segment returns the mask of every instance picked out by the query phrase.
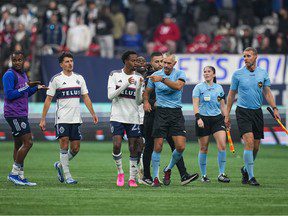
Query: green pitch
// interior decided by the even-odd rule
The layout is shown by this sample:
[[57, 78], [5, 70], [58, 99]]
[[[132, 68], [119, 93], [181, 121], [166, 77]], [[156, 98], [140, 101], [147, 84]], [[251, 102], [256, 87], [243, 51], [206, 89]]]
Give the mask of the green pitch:
[[[172, 182], [170, 186], [163, 186], [159, 189], [141, 185], [139, 188], [116, 187], [116, 168], [111, 155], [112, 147], [111, 143], [82, 143], [80, 152], [70, 165], [72, 176], [80, 182], [76, 185], [66, 185], [58, 182], [53, 164], [59, 157], [58, 142], [35, 142], [25, 164], [25, 174], [30, 180], [38, 183], [37, 187], [27, 187], [15, 186], [6, 180], [7, 174], [11, 171], [12, 157], [12, 143], [0, 142], [0, 214], [113, 214], [153, 215], [158, 214], [164, 215], [199, 214], [223, 214], [227, 215], [246, 214], [255, 214], [270, 215], [272, 214], [288, 214], [288, 159], [288, 148], [281, 146], [262, 146], [255, 164], [255, 174], [261, 186], [257, 188], [241, 184], [240, 168], [242, 164], [242, 145], [235, 146], [238, 155], [234, 157], [231, 153], [227, 152], [227, 173], [231, 180], [230, 184], [217, 183], [218, 168], [217, 163], [217, 153], [215, 144], [210, 145], [208, 160], [208, 175], [212, 181], [210, 184], [204, 184], [197, 180], [185, 186], [181, 186], [178, 172], [176, 166], [172, 172]], [[188, 144], [184, 156], [188, 172], [199, 172], [197, 161], [198, 144]], [[128, 150], [127, 143], [123, 143], [123, 159], [126, 183], [129, 175], [128, 166]], [[161, 169], [168, 163], [171, 153], [168, 145], [164, 145], [164, 149], [161, 156]]]

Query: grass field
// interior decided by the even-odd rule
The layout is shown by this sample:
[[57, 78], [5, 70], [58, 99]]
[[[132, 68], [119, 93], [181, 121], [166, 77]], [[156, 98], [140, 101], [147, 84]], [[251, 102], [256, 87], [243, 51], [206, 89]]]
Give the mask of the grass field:
[[[217, 182], [218, 167], [216, 146], [211, 144], [208, 157], [208, 175], [212, 181], [209, 185], [197, 181], [185, 186], [181, 186], [177, 167], [173, 168], [171, 185], [154, 188], [142, 185], [138, 188], [116, 187], [116, 169], [111, 155], [112, 147], [110, 143], [82, 143], [80, 153], [71, 163], [72, 176], [80, 182], [76, 185], [67, 185], [59, 183], [56, 177], [56, 172], [53, 167], [53, 163], [59, 158], [58, 143], [35, 142], [25, 164], [25, 174], [30, 180], [38, 183], [38, 187], [18, 187], [7, 181], [6, 176], [10, 172], [12, 161], [12, 143], [0, 142], [0, 214], [76, 214], [143, 215], [178, 215], [207, 214], [244, 215], [249, 214], [273, 215], [288, 214], [288, 159], [288, 148], [281, 146], [263, 146], [257, 158], [255, 166], [255, 174], [261, 186], [257, 188], [241, 184], [240, 168], [242, 164], [242, 145], [236, 145], [237, 157], [227, 152], [227, 173], [232, 181], [228, 184], [221, 184]], [[189, 143], [184, 156], [188, 172], [199, 172], [197, 161], [198, 145]], [[161, 156], [161, 169], [169, 162], [170, 154], [168, 145], [164, 145], [164, 149]], [[123, 144], [124, 168], [127, 180], [129, 174], [128, 167], [128, 153], [127, 142]]]

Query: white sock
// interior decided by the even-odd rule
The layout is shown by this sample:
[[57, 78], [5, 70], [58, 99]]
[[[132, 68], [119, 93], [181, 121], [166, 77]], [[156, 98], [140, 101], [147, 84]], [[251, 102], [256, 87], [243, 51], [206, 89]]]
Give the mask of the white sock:
[[121, 152], [117, 155], [116, 155], [112, 153], [113, 158], [115, 162], [117, 168], [118, 174], [120, 174], [124, 173], [122, 166], [122, 152]]
[[139, 158], [135, 157], [136, 158], [130, 157], [130, 175], [129, 180], [132, 180], [130, 179], [136, 180], [136, 176], [138, 172], [137, 159]]
[[17, 162], [15, 162], [12, 167], [11, 173], [14, 175], [19, 175], [19, 173], [21, 169], [21, 165], [16, 163]]
[[63, 171], [65, 178], [66, 179], [71, 178], [71, 175], [69, 169], [69, 164], [68, 151], [66, 150], [60, 150], [60, 161]]

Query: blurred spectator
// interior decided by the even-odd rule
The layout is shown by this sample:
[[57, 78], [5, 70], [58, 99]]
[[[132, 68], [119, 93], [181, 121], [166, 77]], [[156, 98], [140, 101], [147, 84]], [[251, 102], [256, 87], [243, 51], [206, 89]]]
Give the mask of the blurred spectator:
[[126, 49], [133, 50], [136, 52], [142, 52], [143, 40], [142, 36], [139, 32], [138, 34], [138, 29], [136, 23], [131, 21], [126, 24], [126, 32], [122, 37], [121, 45]]
[[278, 30], [281, 34], [282, 33], [287, 36], [288, 34], [288, 11], [285, 9], [281, 9], [279, 13], [279, 26]]
[[1, 33], [1, 55], [0, 57], [1, 61], [5, 61], [4, 60], [9, 57], [9, 55], [11, 48], [15, 33], [15, 32], [13, 28], [13, 24], [8, 22], [4, 25], [4, 29]]
[[178, 26], [173, 20], [171, 16], [173, 15], [169, 14], [165, 14], [163, 21], [156, 29], [154, 33], [154, 37], [153, 42], [149, 42], [147, 45], [147, 50], [148, 54], [150, 54], [155, 51], [158, 51], [163, 52], [168, 51], [172, 53], [175, 53], [177, 49], [177, 42], [179, 41], [181, 34], [180, 36], [180, 31]]
[[143, 35], [146, 35], [146, 33], [148, 29], [148, 20], [149, 8], [146, 3], [145, 5], [145, 0], [135, 0], [137, 1], [133, 4], [132, 5], [132, 11], [134, 18], [134, 20], [136, 24], [138, 27], [139, 32]]
[[113, 33], [114, 41], [115, 45], [119, 45], [120, 43], [120, 41], [125, 29], [126, 21], [124, 14], [120, 11], [119, 5], [116, 3], [111, 5], [111, 16], [110, 14], [113, 24]]
[[287, 54], [288, 51], [287, 42], [284, 37], [282, 33], [278, 33], [276, 37], [275, 43], [273, 47], [274, 47], [273, 52], [273, 53], [280, 54]]
[[70, 10], [72, 13], [76, 11], [79, 11], [81, 15], [81, 17], [83, 20], [87, 9], [87, 7], [86, 0], [79, 0], [75, 1], [72, 5], [72, 6]]
[[[22, 50], [25, 56], [28, 56], [30, 53], [30, 34], [29, 32], [25, 30], [25, 25], [21, 23], [18, 23], [17, 29], [12, 42], [12, 47], [16, 45], [14, 44], [20, 44], [22, 48], [21, 50]], [[13, 51], [12, 49], [11, 51]]]
[[51, 54], [59, 52], [61, 50], [61, 46], [63, 46], [65, 42], [65, 34], [63, 30], [62, 24], [58, 22], [57, 14], [52, 14], [49, 22], [44, 28], [43, 33], [43, 42], [45, 46], [43, 48], [44, 53], [47, 54]]
[[44, 14], [43, 19], [43, 26], [44, 26], [49, 22], [52, 15], [52, 14], [56, 14], [57, 18], [57, 21], [61, 23], [62, 23], [62, 16], [58, 8], [57, 2], [54, 0], [50, 1], [49, 2], [48, 7]]
[[7, 10], [6, 10], [2, 12], [2, 14], [0, 22], [0, 32], [4, 30], [5, 26], [5, 25], [10, 24], [14, 25], [12, 24], [14, 24], [14, 20], [13, 19], [10, 15], [9, 11]]
[[239, 36], [237, 42], [237, 51], [240, 55], [246, 47], [258, 47], [255, 43], [253, 36], [253, 33], [250, 27], [248, 26], [244, 26], [242, 30], [241, 28], [239, 31]]
[[149, 7], [150, 11], [148, 17], [148, 25], [150, 29], [154, 32], [157, 26], [162, 22], [164, 15], [164, 6], [162, 2], [163, 1], [157, 0], [151, 0]]
[[84, 19], [84, 23], [88, 26], [91, 32], [92, 37], [96, 36], [95, 35], [95, 22], [98, 15], [98, 7], [97, 7], [95, 2], [94, 1], [90, 1], [92, 2], [89, 2], [88, 6], [88, 10], [86, 11]]
[[262, 39], [261, 44], [260, 42], [260, 46], [257, 50], [259, 54], [267, 54], [272, 52], [271, 43], [270, 45], [270, 40], [269, 36], [264, 36]]
[[242, 1], [237, 1], [238, 13], [238, 25], [247, 25], [251, 27], [255, 26], [256, 22], [254, 13], [253, 8], [253, 2], [250, 0], [240, 0]]
[[67, 48], [72, 52], [76, 54], [82, 54], [86, 51], [87, 51], [91, 43], [92, 39], [90, 30], [88, 26], [84, 24], [83, 23], [81, 16], [77, 16], [79, 17], [76, 17], [76, 25], [69, 28], [67, 35]]
[[112, 21], [110, 17], [110, 10], [108, 6], [103, 6], [100, 11], [96, 20], [96, 31], [97, 39], [99, 43], [100, 47], [100, 53], [101, 57], [112, 58], [113, 58], [114, 54], [114, 49], [113, 30], [113, 25]]
[[37, 18], [36, 18], [30, 14], [29, 9], [27, 6], [24, 6], [21, 11], [21, 14], [18, 18], [18, 22], [19, 22], [23, 24], [24, 24], [26, 31], [31, 32], [32, 28], [32, 26], [36, 24], [37, 22]]

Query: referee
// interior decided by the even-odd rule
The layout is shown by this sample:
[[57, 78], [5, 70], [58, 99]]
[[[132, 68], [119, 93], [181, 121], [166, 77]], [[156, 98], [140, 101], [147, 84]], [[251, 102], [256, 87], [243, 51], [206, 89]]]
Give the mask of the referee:
[[[154, 122], [153, 126], [154, 148], [152, 155], [153, 179], [152, 186], [157, 187], [161, 185], [159, 181], [159, 171], [160, 159], [163, 143], [163, 139], [170, 135], [171, 135], [175, 144], [175, 151], [174, 149], [169, 165], [164, 170], [164, 176], [163, 181], [164, 185], [169, 185], [170, 183], [171, 170], [178, 161], [182, 158], [182, 154], [185, 149], [186, 143], [186, 133], [184, 124], [185, 120], [181, 108], [182, 91], [186, 81], [186, 77], [184, 72], [176, 69], [174, 67], [176, 63], [175, 55], [173, 55], [166, 53], [163, 60], [164, 65], [163, 69], [156, 72], [149, 76], [148, 75], [149, 80], [144, 95], [144, 109], [147, 113], [152, 111], [151, 105], [149, 102], [149, 96], [152, 91], [155, 90], [156, 96], [156, 108]], [[199, 177], [197, 173], [193, 175], [193, 181]]]
[[242, 184], [249, 184], [253, 186], [258, 186], [260, 185], [254, 177], [254, 164], [260, 145], [260, 139], [264, 139], [264, 134], [263, 130], [264, 126], [263, 115], [261, 107], [263, 99], [262, 93], [263, 93], [268, 103], [273, 109], [275, 117], [280, 119], [279, 113], [270, 89], [270, 80], [267, 71], [261, 68], [256, 66], [257, 52], [255, 48], [248, 47], [244, 50], [243, 54], [245, 66], [234, 72], [227, 101], [227, 110], [228, 114], [225, 118], [226, 127], [230, 127], [230, 118], [229, 116], [236, 93], [238, 92], [238, 96], [236, 112], [236, 117], [240, 134], [245, 144], [243, 157], [244, 161], [244, 165], [241, 169], [242, 177]]
[[201, 180], [203, 182], [210, 182], [210, 180], [206, 174], [206, 165], [209, 141], [209, 136], [212, 134], [216, 141], [218, 150], [218, 165], [219, 169], [218, 182], [229, 183], [230, 180], [225, 173], [226, 157], [226, 129], [223, 116], [228, 115], [226, 114], [225, 95], [222, 86], [216, 83], [216, 69], [212, 66], [206, 66], [203, 71], [203, 74], [205, 81], [197, 84], [193, 90], [193, 106], [196, 119], [195, 126], [196, 132], [196, 136], [198, 136], [198, 141], [200, 146], [200, 150], [198, 156], [198, 161], [200, 169], [202, 175]]

